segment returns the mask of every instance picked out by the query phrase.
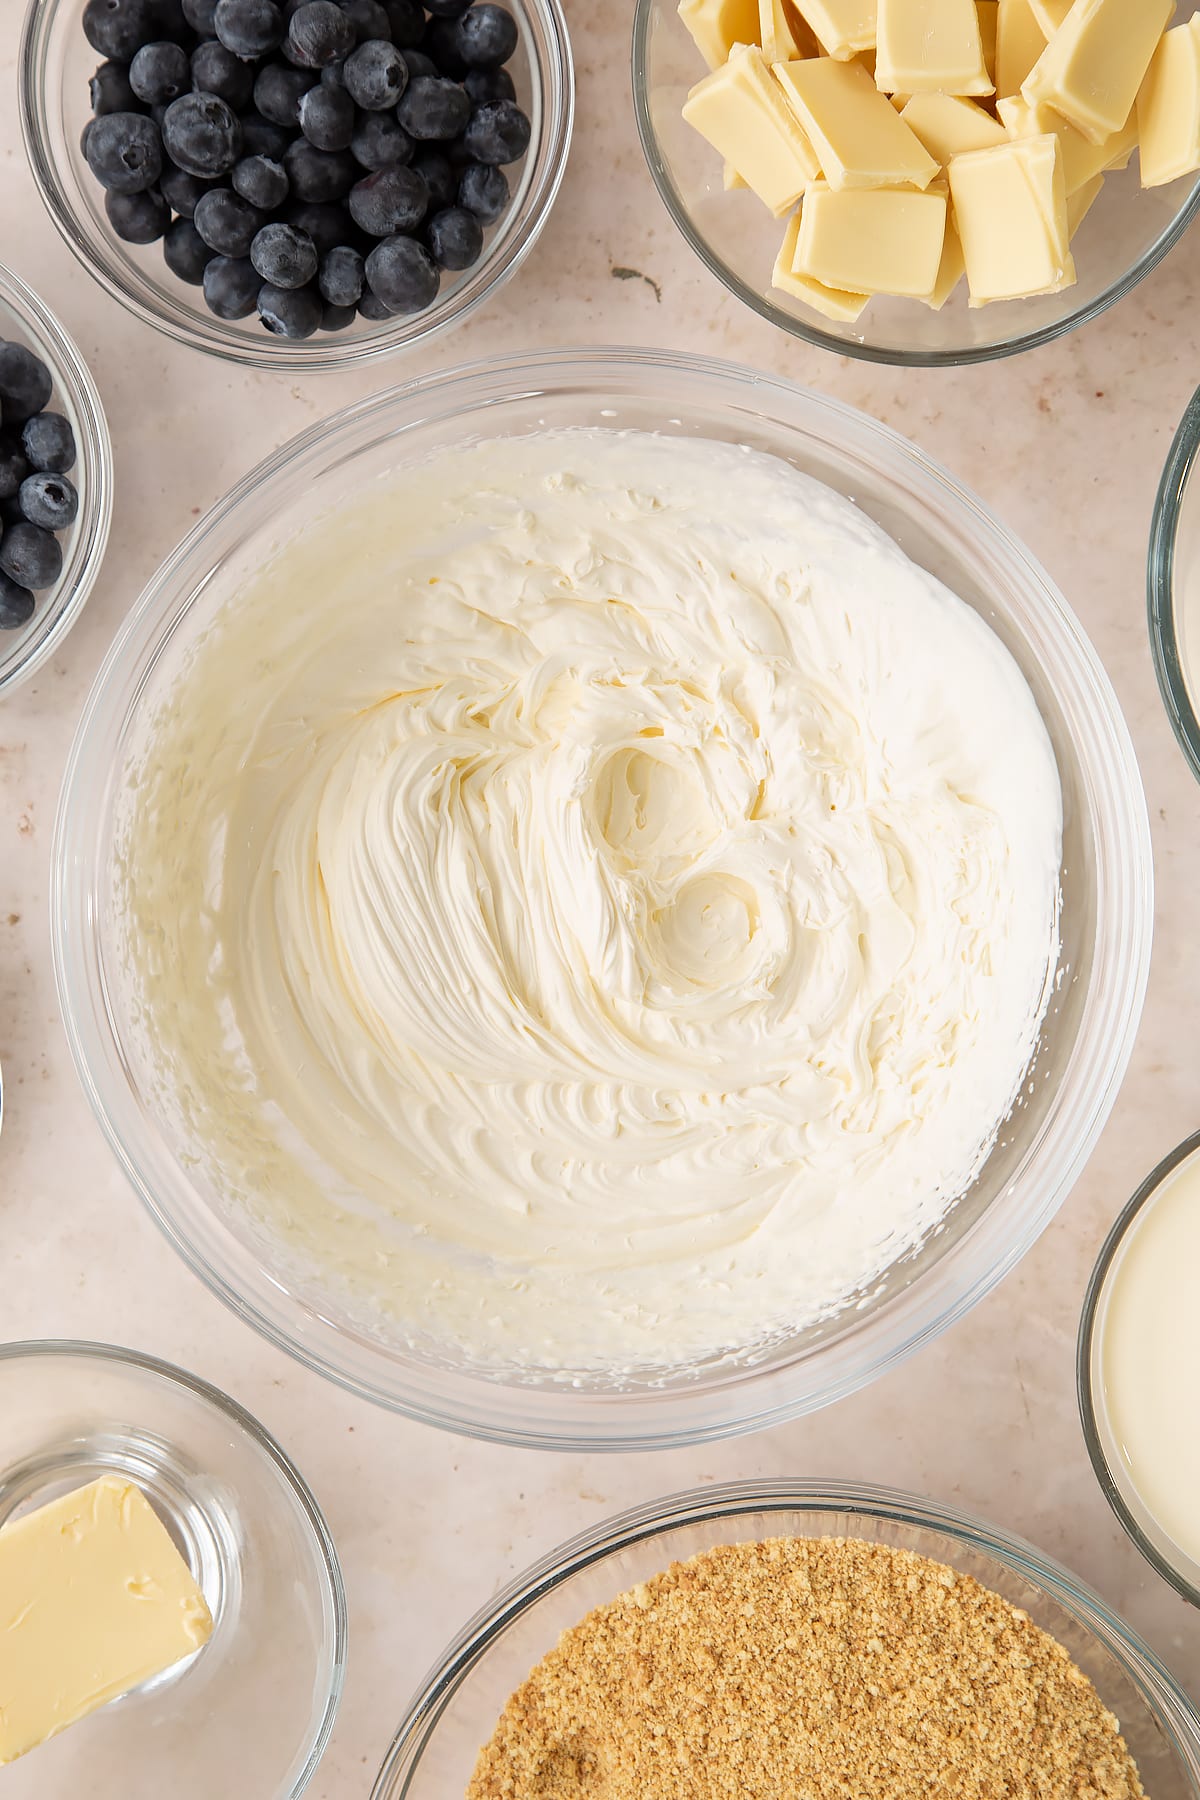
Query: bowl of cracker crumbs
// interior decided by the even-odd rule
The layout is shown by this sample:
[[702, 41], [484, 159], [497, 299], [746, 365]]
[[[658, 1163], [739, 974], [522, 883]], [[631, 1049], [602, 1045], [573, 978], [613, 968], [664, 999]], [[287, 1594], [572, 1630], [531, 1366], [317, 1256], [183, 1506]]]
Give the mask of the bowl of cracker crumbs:
[[868, 1485], [759, 1482], [707, 1487], [631, 1510], [581, 1535], [533, 1567], [486, 1605], [447, 1650], [411, 1704], [373, 1789], [372, 1800], [735, 1800], [886, 1794], [889, 1800], [924, 1800], [936, 1790], [975, 1800], [1085, 1794], [1095, 1800], [1193, 1800], [1200, 1795], [1200, 1715], [1144, 1642], [1098, 1596], [1028, 1544], [955, 1510]]

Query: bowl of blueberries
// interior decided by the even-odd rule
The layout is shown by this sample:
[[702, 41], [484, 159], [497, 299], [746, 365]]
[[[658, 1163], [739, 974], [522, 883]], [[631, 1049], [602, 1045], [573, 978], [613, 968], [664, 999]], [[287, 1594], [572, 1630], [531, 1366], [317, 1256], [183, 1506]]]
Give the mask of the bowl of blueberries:
[[52, 654], [77, 618], [97, 577], [107, 541], [112, 508], [113, 468], [110, 439], [99, 395], [82, 357], [55, 317], [17, 276], [0, 265], [0, 695], [28, 677]]
[[136, 0], [30, 0], [20, 59], [22, 122], [34, 174], [53, 221], [84, 266], [129, 310], [175, 339], [244, 365], [305, 372], [364, 361], [425, 340], [466, 318], [516, 270], [536, 240], [559, 188], [569, 147], [574, 97], [570, 42], [558, 0]]

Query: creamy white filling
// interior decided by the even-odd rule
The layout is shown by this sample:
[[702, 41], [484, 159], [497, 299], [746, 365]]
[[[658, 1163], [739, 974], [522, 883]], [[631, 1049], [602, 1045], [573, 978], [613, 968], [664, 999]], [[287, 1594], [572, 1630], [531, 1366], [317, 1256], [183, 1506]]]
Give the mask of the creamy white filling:
[[209, 1177], [295, 1260], [408, 1334], [499, 1365], [581, 1369], [681, 1362], [807, 1324], [834, 1311], [922, 1240], [976, 1175], [1029, 1062], [1053, 964], [1062, 800], [1050, 741], [1020, 670], [988, 626], [842, 498], [776, 460], [721, 443], [581, 429], [447, 450], [313, 525], [233, 594], [156, 721], [121, 847], [133, 971], [153, 1062]]

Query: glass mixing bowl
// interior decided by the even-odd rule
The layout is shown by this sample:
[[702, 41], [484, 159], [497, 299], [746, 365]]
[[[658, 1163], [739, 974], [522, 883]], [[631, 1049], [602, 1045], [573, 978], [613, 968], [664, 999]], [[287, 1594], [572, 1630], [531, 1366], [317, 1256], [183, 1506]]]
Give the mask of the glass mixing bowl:
[[63, 551], [63, 569], [55, 588], [39, 596], [36, 610], [24, 628], [0, 632], [0, 696], [16, 687], [54, 653], [77, 619], [93, 587], [103, 560], [110, 527], [113, 495], [113, 460], [108, 428], [95, 382], [75, 345], [49, 309], [13, 272], [0, 265], [0, 337], [23, 343], [47, 364], [55, 384], [49, 410], [61, 412], [71, 423], [77, 444], [77, 461], [70, 474], [80, 496], [76, 521], [58, 537]]
[[1147, 593], [1151, 646], [1159, 687], [1173, 730], [1194, 775], [1200, 778], [1200, 482], [1196, 478], [1197, 455], [1200, 450], [1200, 390], [1190, 401], [1172, 444], [1158, 490], [1152, 522], [1148, 560]]
[[[823, 1405], [869, 1381], [959, 1318], [1018, 1262], [1067, 1195], [1109, 1111], [1130, 1052], [1145, 985], [1151, 930], [1151, 861], [1147, 817], [1132, 746], [1105, 674], [1074, 618], [1044, 573], [976, 499], [912, 444], [860, 413], [814, 392], [733, 366], [659, 351], [596, 350], [487, 361], [382, 394], [312, 428], [250, 474], [196, 527], [160, 570], [127, 619], [98, 676], [71, 753], [57, 827], [52, 911], [58, 986], [74, 1057], [94, 1109], [128, 1175], [173, 1243], [216, 1292], [269, 1336], [354, 1391], [428, 1422], [509, 1442], [582, 1449], [652, 1447], [745, 1431]], [[1041, 709], [1057, 758], [1065, 806], [1060, 959], [1052, 997], [1022, 1093], [977, 1179], [924, 1244], [836, 1317], [748, 1360], [729, 1357], [627, 1384], [473, 1372], [451, 1353], [417, 1357], [319, 1269], [296, 1270], [280, 1244], [210, 1190], [139, 1052], [138, 1000], [121, 957], [113, 865], [114, 810], [138, 737], [230, 588], [314, 509], [329, 509], [381, 471], [461, 440], [579, 424], [729, 440], [775, 454], [849, 496], [905, 549], [979, 611], [1015, 656]]]
[[32, 170], [50, 216], [72, 252], [106, 290], [138, 317], [176, 340], [242, 365], [284, 372], [313, 372], [353, 365], [424, 343], [468, 318], [519, 268], [542, 230], [565, 171], [574, 113], [574, 79], [569, 37], [559, 0], [505, 0], [519, 27], [519, 44], [509, 67], [534, 132], [524, 161], [507, 170], [514, 189], [508, 210], [487, 236], [483, 255], [474, 267], [458, 275], [446, 274], [436, 303], [422, 313], [371, 323], [361, 320], [342, 333], [319, 333], [298, 342], [270, 336], [256, 318], [224, 322], [208, 311], [198, 289], [177, 280], [165, 266], [160, 243], [141, 248], [119, 241], [106, 221], [103, 191], [90, 173], [80, 147], [80, 135], [90, 116], [88, 81], [100, 58], [81, 32], [80, 0], [29, 0], [19, 60], [21, 121]]
[[672, 1564], [721, 1545], [781, 1537], [850, 1537], [911, 1551], [961, 1570], [1017, 1606], [1063, 1645], [1116, 1717], [1153, 1800], [1195, 1800], [1200, 1794], [1200, 1716], [1145, 1643], [1091, 1591], [1029, 1544], [971, 1517], [918, 1498], [868, 1485], [757, 1481], [699, 1489], [626, 1512], [569, 1542], [522, 1575], [485, 1606], [451, 1645], [411, 1704], [373, 1789], [372, 1800], [439, 1800], [465, 1792], [479, 1750], [490, 1737], [508, 1698], [562, 1634], [592, 1610]]
[[[710, 271], [755, 312], [790, 334], [839, 353], [871, 361], [911, 366], [960, 364], [998, 358], [1044, 344], [1085, 323], [1125, 296], [1172, 248], [1200, 208], [1200, 180], [1190, 177], [1149, 191], [1140, 189], [1136, 154], [1128, 170], [1111, 174], [1074, 240], [1078, 284], [1060, 293], [969, 309], [963, 288], [939, 312], [913, 301], [875, 297], [857, 322], [831, 322], [770, 285], [783, 228], [750, 193], [724, 190], [721, 158], [680, 116], [688, 90], [707, 72], [699, 51], [677, 14], [674, 0], [636, 0], [632, 44], [633, 94], [640, 136], [649, 169], [673, 221]], [[1193, 14], [1198, 0], [1183, 0], [1173, 24]]]

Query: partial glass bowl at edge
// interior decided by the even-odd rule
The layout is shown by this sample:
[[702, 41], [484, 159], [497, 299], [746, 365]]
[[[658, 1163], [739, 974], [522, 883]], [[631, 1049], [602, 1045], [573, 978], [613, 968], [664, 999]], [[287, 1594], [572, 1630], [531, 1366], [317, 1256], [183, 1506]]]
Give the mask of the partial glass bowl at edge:
[[[1050, 579], [980, 503], [912, 444], [862, 414], [823, 396], [732, 365], [658, 351], [596, 350], [487, 361], [382, 394], [312, 428], [245, 478], [194, 530], [162, 567], [127, 619], [102, 668], [71, 752], [56, 834], [52, 912], [57, 981], [74, 1058], [94, 1109], [130, 1179], [176, 1248], [219, 1296], [270, 1338], [351, 1390], [417, 1419], [475, 1435], [531, 1446], [586, 1449], [652, 1448], [748, 1431], [825, 1404], [875, 1378], [958, 1319], [1016, 1265], [1069, 1193], [1109, 1111], [1131, 1050], [1146, 981], [1152, 920], [1149, 828], [1135, 759], [1114, 695], [1095, 654]], [[468, 438], [585, 425], [722, 439], [776, 454], [850, 497], [913, 557], [974, 606], [1008, 646], [1030, 683], [1056, 751], [1065, 804], [1060, 963], [1050, 1005], [1023, 1092], [980, 1175], [934, 1235], [840, 1316], [778, 1345], [758, 1361], [729, 1359], [623, 1385], [472, 1372], [454, 1353], [421, 1359], [342, 1298], [318, 1270], [304, 1283], [188, 1170], [188, 1149], [136, 1067], [127, 978], [116, 951], [110, 874], [114, 805], [136, 728], [162, 694], [229, 584], [316, 505], [325, 510], [380, 471]]]
[[[771, 274], [783, 228], [748, 191], [724, 191], [721, 158], [681, 117], [688, 90], [706, 73], [702, 57], [677, 15], [675, 0], [636, 0], [632, 40], [632, 81], [639, 132], [649, 169], [674, 224], [707, 268], [739, 299], [772, 324], [815, 345], [864, 360], [911, 366], [971, 363], [1010, 355], [1051, 341], [1094, 318], [1129, 293], [1180, 238], [1200, 208], [1200, 179], [1186, 178], [1160, 188], [1141, 190], [1136, 155], [1127, 170], [1110, 175], [1074, 241], [1078, 283], [1059, 294], [969, 308], [962, 288], [937, 312], [916, 301], [874, 298], [857, 322], [832, 322], [771, 285]], [[1183, 0], [1174, 23], [1191, 16], [1200, 0]]]
[[480, 1748], [490, 1738], [507, 1699], [561, 1635], [594, 1608], [679, 1561], [723, 1544], [760, 1541], [773, 1537], [851, 1537], [906, 1550], [952, 1566], [1009, 1600], [1063, 1645], [1115, 1715], [1153, 1800], [1196, 1800], [1200, 1793], [1200, 1715], [1147, 1645], [1088, 1588], [1029, 1544], [957, 1511], [893, 1491], [854, 1484], [825, 1486], [761, 1481], [712, 1487], [657, 1501], [609, 1520], [558, 1549], [489, 1601], [450, 1646], [408, 1708], [372, 1792], [372, 1800], [439, 1800], [465, 1791]]
[[1193, 774], [1200, 780], [1200, 696], [1195, 685], [1200, 668], [1200, 479], [1196, 473], [1200, 447], [1200, 389], [1190, 401], [1175, 436], [1161, 478], [1152, 521], [1147, 572], [1147, 604], [1152, 653], [1160, 691], [1173, 730]]
[[438, 299], [423, 312], [369, 324], [361, 319], [342, 333], [319, 333], [298, 342], [271, 336], [256, 318], [223, 322], [206, 309], [199, 289], [178, 281], [165, 266], [160, 242], [141, 249], [118, 240], [105, 217], [103, 192], [89, 172], [78, 140], [89, 117], [88, 80], [100, 58], [80, 30], [80, 0], [29, 0], [20, 53], [20, 107], [26, 149], [45, 206], [68, 247], [101, 286], [139, 318], [173, 339], [245, 366], [309, 373], [357, 364], [426, 342], [468, 318], [517, 270], [540, 235], [565, 171], [574, 114], [574, 78], [569, 36], [559, 0], [504, 0], [519, 25], [519, 43], [510, 68], [533, 127], [530, 149], [522, 162], [507, 169], [514, 192], [506, 214], [487, 232], [481, 261], [461, 274], [444, 276]]

